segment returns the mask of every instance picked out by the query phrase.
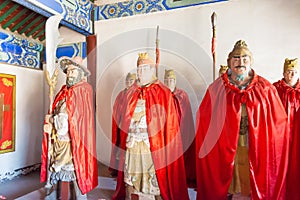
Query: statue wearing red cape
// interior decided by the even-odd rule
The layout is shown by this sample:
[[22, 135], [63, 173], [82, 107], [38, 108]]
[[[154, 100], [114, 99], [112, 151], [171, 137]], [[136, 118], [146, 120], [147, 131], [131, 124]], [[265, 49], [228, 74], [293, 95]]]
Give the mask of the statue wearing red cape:
[[[258, 75], [249, 67], [252, 62], [252, 55], [243, 41], [238, 41], [229, 56], [228, 60], [231, 73], [231, 80], [228, 72], [221, 76], [210, 85], [199, 107], [197, 115], [196, 150], [197, 190], [197, 200], [222, 200], [226, 199], [231, 185], [234, 180], [233, 176], [236, 172], [234, 167], [238, 166], [242, 169], [240, 161], [236, 162], [235, 158], [238, 153], [245, 159], [242, 163], [249, 166], [244, 172], [239, 171], [241, 177], [246, 177], [249, 182], [249, 194], [245, 197], [256, 200], [261, 199], [285, 199], [286, 174], [287, 170], [289, 144], [288, 146], [289, 131], [286, 114], [276, 90], [274, 86], [265, 79]], [[241, 129], [240, 125], [242, 118], [243, 109], [247, 115], [247, 136], [246, 141], [247, 153], [242, 155], [238, 151], [240, 148]], [[242, 89], [233, 84], [232, 80], [238, 81], [246, 81], [246, 86]], [[248, 79], [237, 79], [237, 74], [240, 70], [245, 70], [242, 75]], [[241, 183], [240, 187], [245, 187]]]
[[[96, 146], [94, 120], [94, 114], [93, 93], [91, 85], [84, 80], [69, 87], [65, 84], [55, 97], [52, 108], [54, 110], [62, 100], [65, 100], [67, 116], [68, 116], [68, 129], [71, 145], [71, 151], [77, 183], [82, 194], [85, 194], [95, 188], [98, 184], [98, 172], [96, 152]], [[47, 168], [48, 156], [48, 133], [44, 132], [44, 137], [42, 143], [42, 157], [41, 176], [40, 178], [41, 182], [47, 181], [47, 173], [49, 172]], [[75, 66], [84, 70], [86, 70], [83, 67], [71, 60], [66, 59], [68, 63], [66, 66]]]
[[[171, 92], [166, 86], [156, 79], [153, 70], [155, 67], [152, 60], [148, 59], [148, 55], [144, 54], [145, 59], [141, 58], [138, 62], [139, 69], [137, 75], [139, 82], [132, 85], [127, 92], [123, 102], [124, 106], [118, 111], [122, 113], [121, 121], [117, 121], [113, 120], [112, 125], [112, 130], [118, 130], [112, 132], [112, 142], [115, 142], [119, 131], [120, 135], [120, 157], [116, 191], [112, 199], [115, 200], [125, 199], [128, 194], [126, 191], [129, 187], [125, 182], [124, 178], [125, 162], [125, 156], [128, 155], [128, 140], [130, 125], [138, 103], [141, 101], [145, 101], [145, 112], [148, 137], [142, 140], [149, 141], [150, 152], [153, 162], [154, 168], [160, 194], [159, 195], [162, 199], [167, 200], [177, 199], [184, 200], [189, 199], [188, 195], [185, 172], [184, 163], [180, 131], [176, 111]], [[147, 194], [144, 190], [139, 193]], [[139, 145], [144, 142], [135, 142]], [[142, 60], [145, 65], [140, 64]], [[136, 155], [138, 158], [141, 153]], [[140, 188], [135, 189], [140, 191]]]
[[288, 116], [288, 120], [290, 125], [290, 147], [289, 164], [287, 176], [287, 200], [296, 200], [300, 199], [300, 186], [299, 159], [300, 154], [299, 137], [299, 127], [298, 130], [294, 132], [294, 126], [298, 126], [300, 123], [300, 118], [295, 116], [300, 107], [300, 84], [299, 79], [300, 71], [297, 58], [291, 59], [286, 58], [284, 63], [283, 74], [284, 78], [272, 84], [276, 87], [276, 88], [283, 105]]
[[164, 83], [168, 86], [172, 93], [176, 109], [182, 137], [182, 142], [184, 154], [185, 171], [187, 180], [187, 183], [190, 188], [196, 188], [196, 174], [195, 151], [195, 134], [194, 121], [190, 103], [188, 95], [185, 91], [176, 87], [177, 79], [176, 72], [172, 69], [168, 69], [170, 70], [165, 70], [164, 79]]
[[[115, 100], [113, 107], [112, 121], [115, 121], [112, 123], [114, 123], [122, 121], [122, 114], [120, 111], [124, 105], [124, 103], [123, 102], [126, 96], [126, 93], [129, 87], [135, 82], [136, 78], [136, 74], [134, 73], [128, 73], [126, 77], [125, 82], [126, 88], [121, 91], [120, 91]], [[113, 138], [113, 139], [112, 143], [115, 144], [112, 148], [110, 161], [109, 172], [110, 170], [112, 176], [114, 177], [116, 176], [118, 172], [117, 172], [119, 160], [119, 153], [120, 135], [119, 130], [117, 126], [112, 126], [113, 130], [111, 131], [116, 133], [117, 137]]]

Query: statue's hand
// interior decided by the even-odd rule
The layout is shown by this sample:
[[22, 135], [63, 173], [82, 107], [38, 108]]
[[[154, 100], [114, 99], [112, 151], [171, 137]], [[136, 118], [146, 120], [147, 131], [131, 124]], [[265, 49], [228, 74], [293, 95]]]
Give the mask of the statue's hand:
[[51, 134], [53, 127], [53, 115], [48, 114], [46, 115], [45, 116], [45, 123], [43, 128], [45, 133]]
[[51, 134], [53, 127], [54, 126], [50, 123], [46, 123], [48, 124], [44, 124], [44, 132], [49, 133], [47, 134]]
[[48, 123], [46, 124], [51, 123], [52, 125], [53, 121], [53, 115], [48, 114], [46, 115], [45, 116], [45, 123]]

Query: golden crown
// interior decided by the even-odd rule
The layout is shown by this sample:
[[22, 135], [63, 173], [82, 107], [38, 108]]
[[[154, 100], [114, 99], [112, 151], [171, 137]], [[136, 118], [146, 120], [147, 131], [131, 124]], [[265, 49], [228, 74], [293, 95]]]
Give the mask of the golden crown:
[[131, 79], [136, 80], [136, 74], [134, 73], [128, 73], [126, 77], [126, 80], [130, 80]]
[[139, 53], [138, 56], [139, 56], [137, 60], [137, 66], [139, 66], [141, 64], [151, 64], [155, 63], [153, 61], [149, 56], [147, 52], [143, 53]]
[[284, 67], [284, 72], [290, 69], [299, 69], [298, 63], [298, 59], [297, 58], [293, 59], [286, 58], [285, 60]]
[[164, 80], [165, 79], [169, 78], [172, 79], [176, 79], [176, 75], [174, 70], [172, 69], [168, 70], [165, 70]]
[[149, 56], [147, 52], [143, 53], [139, 53], [138, 56], [139, 56], [138, 59], [149, 59]]

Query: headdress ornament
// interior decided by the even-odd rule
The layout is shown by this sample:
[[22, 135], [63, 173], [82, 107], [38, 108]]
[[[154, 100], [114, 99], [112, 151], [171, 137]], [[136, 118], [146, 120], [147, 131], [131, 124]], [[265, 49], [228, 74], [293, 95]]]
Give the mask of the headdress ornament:
[[219, 74], [222, 74], [226, 72], [228, 68], [228, 66], [224, 65], [220, 65]]
[[64, 56], [60, 58], [58, 62], [60, 66], [60, 67], [64, 73], [67, 73], [67, 68], [71, 65], [75, 66], [76, 67], [77, 67], [83, 71], [85, 76], [89, 76], [90, 75], [90, 71], [83, 65], [83, 59], [81, 57], [77, 56], [73, 58], [68, 57]]
[[297, 58], [293, 59], [286, 58], [284, 63], [284, 67], [283, 71], [286, 72], [288, 70], [295, 69], [299, 70], [298, 61], [298, 59]]
[[175, 79], [176, 81], [176, 75], [174, 70], [172, 69], [168, 70], [165, 70], [164, 79], [168, 79], [167, 78], [171, 79]]
[[234, 56], [239, 55], [247, 55], [249, 56], [251, 61], [251, 66], [253, 61], [252, 56], [252, 54], [248, 47], [248, 46], [244, 40], [240, 40], [236, 42], [232, 51], [229, 53], [227, 61]]
[[139, 56], [137, 62], [137, 66], [141, 65], [142, 64], [154, 64], [154, 62], [149, 56], [147, 52], [143, 53], [139, 53], [138, 56]]
[[136, 80], [136, 74], [134, 73], [128, 73], [126, 77], [126, 80], [130, 80], [131, 79]]

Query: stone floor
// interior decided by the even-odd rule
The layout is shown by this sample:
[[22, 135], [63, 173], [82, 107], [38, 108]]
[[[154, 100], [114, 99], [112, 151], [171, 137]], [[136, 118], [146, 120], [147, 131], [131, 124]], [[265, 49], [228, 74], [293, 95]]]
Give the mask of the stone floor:
[[[4, 199], [9, 200], [37, 200], [44, 199], [45, 193], [44, 183], [39, 182], [40, 174], [38, 170], [27, 175], [20, 176], [13, 179], [4, 183], [0, 183], [0, 200]], [[108, 170], [108, 167], [100, 163], [99, 164], [99, 175], [98, 179], [100, 184], [93, 190], [87, 194], [89, 200], [110, 200], [114, 192], [116, 185], [116, 179], [111, 177]], [[190, 200], [196, 199], [196, 191], [189, 189]]]
[[[99, 185], [93, 190], [87, 194], [88, 200], [110, 200], [114, 192], [116, 184], [115, 178], [99, 177]], [[45, 199], [45, 193], [46, 195], [45, 188], [43, 187], [32, 192], [22, 196], [18, 198], [15, 199], [18, 200], [39, 200]]]
[[[45, 183], [40, 183], [40, 171], [35, 171], [28, 174], [13, 178], [14, 179], [1, 183], [0, 184], [0, 200], [4, 199], [9, 200], [33, 200], [44, 199], [45, 191], [44, 187]], [[108, 167], [98, 162], [99, 172], [98, 170], [99, 178], [98, 176], [99, 181], [99, 185], [95, 189], [88, 193], [88, 200], [110, 199], [114, 191], [116, 184], [115, 179], [110, 177]]]

